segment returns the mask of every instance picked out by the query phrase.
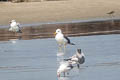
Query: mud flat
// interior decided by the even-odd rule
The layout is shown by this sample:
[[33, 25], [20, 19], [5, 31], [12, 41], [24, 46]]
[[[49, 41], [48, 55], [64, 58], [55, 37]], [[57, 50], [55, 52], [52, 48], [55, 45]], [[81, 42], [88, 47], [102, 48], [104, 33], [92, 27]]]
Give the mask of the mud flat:
[[8, 25], [10, 20], [14, 19], [22, 24], [38, 23], [41, 22], [60, 22], [76, 20], [84, 20], [91, 19], [96, 18], [94, 19], [105, 18], [110, 18], [110, 17], [107, 13], [114, 11], [115, 13], [113, 15], [118, 18], [120, 17], [120, 0], [62, 0], [58, 1], [52, 1], [34, 2], [26, 2], [18, 3], [4, 2], [0, 2], [0, 25]]

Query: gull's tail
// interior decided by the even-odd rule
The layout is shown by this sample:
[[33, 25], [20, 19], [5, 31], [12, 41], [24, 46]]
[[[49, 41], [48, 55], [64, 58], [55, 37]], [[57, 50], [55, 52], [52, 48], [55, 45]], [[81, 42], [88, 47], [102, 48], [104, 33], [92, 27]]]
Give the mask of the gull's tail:
[[71, 43], [70, 39], [68, 37], [64, 36], [64, 37], [67, 41], [67, 43], [71, 45], [76, 45], [73, 43]]
[[21, 29], [20, 31], [19, 29], [18, 33], [22, 33]]
[[72, 59], [70, 58], [66, 59], [64, 59], [64, 61], [68, 61]]

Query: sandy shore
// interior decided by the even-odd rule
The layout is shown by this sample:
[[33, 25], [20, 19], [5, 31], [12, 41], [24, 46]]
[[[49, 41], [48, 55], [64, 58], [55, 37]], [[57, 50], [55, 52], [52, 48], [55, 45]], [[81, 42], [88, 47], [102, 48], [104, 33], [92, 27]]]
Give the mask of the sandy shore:
[[14, 19], [19, 22], [23, 24], [35, 23], [42, 22], [47, 22], [60, 21], [77, 20], [87, 19], [96, 18], [105, 18], [109, 17], [109, 15], [105, 13], [107, 13], [114, 10], [115, 12], [114, 16], [117, 17], [119, 17], [120, 15], [120, 0], [66, 0], [62, 1], [52, 1], [36, 2], [20, 3], [2, 2], [0, 4], [0, 25], [8, 25], [10, 20]]

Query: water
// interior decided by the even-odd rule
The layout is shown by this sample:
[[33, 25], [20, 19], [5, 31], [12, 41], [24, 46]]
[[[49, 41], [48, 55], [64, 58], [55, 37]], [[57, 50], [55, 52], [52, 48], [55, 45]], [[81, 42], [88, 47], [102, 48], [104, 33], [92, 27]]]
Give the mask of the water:
[[81, 67], [80, 69], [74, 68], [74, 69], [70, 71], [70, 73], [67, 77], [63, 77], [57, 78], [56, 72], [59, 65], [59, 56], [57, 56], [58, 47], [54, 38], [42, 39], [23, 40], [19, 40], [1, 41], [0, 44], [0, 79], [3, 80], [119, 80], [120, 78], [119, 73], [120, 75], [120, 53], [119, 55], [120, 49], [120, 35], [101, 35], [97, 36], [88, 36], [74, 37], [70, 37], [71, 41], [77, 44], [74, 46], [68, 45], [67, 48], [67, 52], [64, 56], [64, 58], [66, 58], [72, 56], [75, 52], [77, 48], [81, 48], [85, 55], [86, 60], [85, 64], [81, 65]]

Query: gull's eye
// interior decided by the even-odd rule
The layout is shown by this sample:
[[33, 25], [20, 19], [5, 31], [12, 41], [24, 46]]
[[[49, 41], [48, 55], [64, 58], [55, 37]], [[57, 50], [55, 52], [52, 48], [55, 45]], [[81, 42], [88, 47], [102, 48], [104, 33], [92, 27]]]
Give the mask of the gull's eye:
[[61, 31], [56, 31], [59, 32]]

